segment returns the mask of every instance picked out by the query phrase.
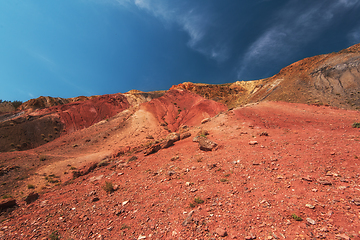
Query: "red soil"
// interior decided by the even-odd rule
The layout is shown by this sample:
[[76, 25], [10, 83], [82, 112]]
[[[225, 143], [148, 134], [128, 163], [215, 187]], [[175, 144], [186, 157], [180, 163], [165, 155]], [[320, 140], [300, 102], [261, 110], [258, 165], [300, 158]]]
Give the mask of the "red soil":
[[214, 101], [208, 100], [203, 98], [198, 95], [186, 90], [178, 90], [174, 89], [169, 91], [162, 97], [153, 100], [147, 103], [142, 104], [141, 109], [151, 112], [157, 120], [161, 123], [165, 123], [171, 131], [176, 131], [182, 125], [187, 125], [192, 126], [200, 124], [201, 120], [214, 116], [220, 112], [228, 109], [224, 104], [218, 103]]
[[85, 101], [81, 101], [52, 107], [37, 111], [36, 115], [37, 114], [51, 113], [56, 112], [56, 113], [65, 126], [65, 130], [69, 133], [82, 129], [86, 128], [102, 120], [107, 119], [122, 111], [126, 109], [130, 106], [125, 96], [121, 94], [113, 94], [111, 95], [104, 95], [90, 99]]
[[[264, 102], [259, 104], [235, 109], [213, 117], [209, 122], [190, 128], [193, 137], [201, 128], [210, 131], [208, 138], [219, 145], [215, 151], [206, 152], [199, 150], [198, 144], [189, 138], [176, 142], [174, 146], [145, 157], [142, 152], [128, 154], [109, 160], [110, 165], [97, 168], [93, 171], [70, 182], [43, 192], [38, 200], [30, 204], [18, 200], [19, 207], [9, 214], [0, 224], [0, 239], [45, 239], [56, 232], [64, 239], [173, 239], [280, 239], [360, 239], [360, 182], [359, 177], [360, 137], [359, 130], [351, 127], [352, 123], [359, 122], [360, 112], [280, 102]], [[155, 117], [159, 122], [163, 116], [171, 128], [177, 128], [181, 123], [192, 123], [193, 115], [184, 115], [184, 122], [176, 119], [177, 106], [182, 110], [180, 114], [194, 106], [198, 109], [202, 109], [191, 96], [191, 104], [176, 98], [181, 92], [170, 92], [169, 98], [161, 98], [157, 105], [147, 104], [127, 119], [131, 124], [120, 125], [125, 117], [113, 118], [107, 123], [102, 123], [60, 138], [33, 151], [46, 153], [51, 150], [51, 154], [85, 160], [98, 152], [97, 162], [106, 154], [121, 146], [140, 143], [150, 131], [160, 131], [158, 137], [165, 133], [156, 128], [156, 121], [148, 116], [145, 110], [155, 113]], [[105, 193], [105, 182], [112, 182], [117, 188], [113, 193]], [[7, 153], [5, 157], [18, 156], [26, 153]], [[294, 220], [293, 214], [302, 218], [302, 222]], [[204, 111], [211, 116], [216, 115], [208, 109]], [[77, 148], [69, 147], [75, 143], [79, 144]], [[220, 237], [225, 230], [228, 236]], [[195, 122], [206, 116], [200, 115]], [[141, 124], [130, 130], [137, 122]], [[88, 138], [90, 142], [82, 141]]]

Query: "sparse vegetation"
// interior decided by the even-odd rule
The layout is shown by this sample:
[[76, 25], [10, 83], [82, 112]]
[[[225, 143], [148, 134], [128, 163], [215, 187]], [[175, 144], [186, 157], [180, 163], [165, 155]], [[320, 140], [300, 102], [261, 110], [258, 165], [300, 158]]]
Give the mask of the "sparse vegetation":
[[114, 188], [112, 182], [110, 182], [106, 181], [104, 187], [103, 185], [103, 189], [108, 193], [110, 193], [114, 192]]
[[200, 197], [196, 197], [194, 200], [195, 203], [200, 204], [204, 203], [204, 199], [203, 201]]
[[12, 196], [8, 194], [6, 194], [2, 196], [2, 199], [5, 199], [12, 198]]
[[291, 216], [294, 220], [298, 221], [302, 221], [302, 218], [296, 215], [297, 214], [292, 214]]
[[27, 187], [29, 189], [35, 189], [35, 186], [31, 184], [28, 184]]
[[45, 177], [45, 179], [50, 183], [59, 183], [59, 180], [55, 178], [59, 178], [60, 177], [53, 174], [51, 174]]
[[124, 224], [123, 223], [120, 229], [122, 230], [126, 229], [130, 229], [130, 227], [128, 225]]
[[190, 208], [193, 208], [200, 204], [204, 203], [204, 199], [203, 201], [200, 197], [195, 197], [194, 200], [195, 201], [189, 204]]
[[47, 156], [45, 155], [40, 155], [39, 158], [40, 161], [44, 161], [47, 160]]
[[356, 122], [352, 124], [352, 127], [355, 128], [360, 128], [360, 122]]
[[49, 235], [49, 239], [52, 240], [59, 240], [60, 239], [60, 235], [56, 229], [55, 231], [54, 231]]
[[228, 179], [224, 178], [220, 179], [220, 182], [228, 182]]

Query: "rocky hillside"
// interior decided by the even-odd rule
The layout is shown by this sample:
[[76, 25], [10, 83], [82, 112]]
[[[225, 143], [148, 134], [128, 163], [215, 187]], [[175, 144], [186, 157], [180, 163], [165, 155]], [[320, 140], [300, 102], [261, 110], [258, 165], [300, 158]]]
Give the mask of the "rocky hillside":
[[351, 109], [356, 110], [360, 109], [360, 43], [339, 52], [306, 58], [282, 69], [279, 73], [270, 78], [244, 82], [240, 81], [233, 83], [216, 85], [189, 83], [183, 83], [172, 87], [172, 89], [180, 88], [189, 90], [202, 96], [225, 104], [230, 108], [266, 100], [275, 101], [282, 101], [311, 104], [328, 105], [346, 109]]
[[0, 116], [0, 152], [23, 150], [34, 148], [54, 140], [62, 135], [71, 133], [88, 127], [103, 120], [107, 120], [117, 114], [129, 108], [163, 95], [163, 92], [145, 93], [135, 92], [137, 93], [118, 94], [67, 99], [44, 97], [30, 100], [22, 104], [19, 111]]

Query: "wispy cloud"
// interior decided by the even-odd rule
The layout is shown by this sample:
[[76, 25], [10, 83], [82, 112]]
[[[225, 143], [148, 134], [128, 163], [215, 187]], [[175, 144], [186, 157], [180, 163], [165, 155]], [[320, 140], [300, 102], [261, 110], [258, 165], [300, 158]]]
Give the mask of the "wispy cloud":
[[117, 0], [115, 1], [123, 6], [125, 6], [131, 2], [140, 9], [144, 10], [163, 21], [167, 25], [176, 24], [189, 35], [189, 40], [187, 43], [188, 47], [208, 57], [220, 62], [226, 60], [229, 56], [229, 49], [225, 41], [219, 40], [219, 37], [215, 38], [211, 38], [210, 32], [212, 31], [214, 26], [212, 22], [215, 11], [194, 2], [158, 0]]
[[265, 64], [272, 64], [272, 61], [282, 59], [286, 60], [292, 56], [288, 53], [295, 54], [299, 51], [300, 47], [306, 44], [317, 37], [328, 27], [335, 21], [336, 16], [345, 12], [359, 4], [357, 0], [340, 0], [332, 3], [316, 2], [305, 8], [301, 8], [302, 4], [301, 1], [292, 1], [279, 11], [276, 15], [279, 20], [272, 25], [258, 38], [250, 46], [244, 55], [240, 59], [238, 71], [238, 79], [246, 78], [248, 72]]
[[[238, 79], [245, 79], [262, 66], [272, 64], [276, 61], [280, 65], [286, 63], [296, 55], [304, 46], [320, 36], [335, 23], [337, 18], [356, 8], [360, 7], [360, 0], [343, 0], [331, 1], [291, 0], [287, 1], [274, 13], [266, 13], [271, 22], [265, 22], [260, 26], [265, 28], [262, 33], [257, 32], [252, 36], [258, 36], [249, 43], [248, 32], [242, 32], [241, 26], [251, 25], [248, 19], [244, 19], [244, 23], [234, 22], [226, 18], [226, 12], [216, 8], [212, 1], [203, 2], [199, 1], [138, 0], [112, 0], [123, 6], [132, 6], [147, 12], [164, 22], [168, 26], [177, 25], [188, 34], [189, 38], [187, 43], [188, 47], [206, 56], [219, 62], [224, 62], [230, 59], [239, 59], [234, 67]], [[348, 35], [352, 42], [360, 38], [358, 28]], [[249, 4], [235, 4], [236, 8], [249, 7]], [[239, 46], [238, 42], [245, 43], [247, 48], [242, 51], [243, 46]], [[259, 5], [269, 0], [258, 1]], [[251, 18], [255, 21], [262, 18]], [[240, 35], [245, 41], [241, 42]], [[241, 21], [239, 17], [235, 21]]]
[[360, 43], [360, 25], [359, 25], [353, 29], [348, 35], [349, 36], [347, 36], [351, 45], [355, 44]]

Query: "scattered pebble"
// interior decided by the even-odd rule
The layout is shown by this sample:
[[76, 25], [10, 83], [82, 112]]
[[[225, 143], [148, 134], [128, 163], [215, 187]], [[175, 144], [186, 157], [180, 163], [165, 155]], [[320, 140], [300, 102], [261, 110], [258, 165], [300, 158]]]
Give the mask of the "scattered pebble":
[[316, 223], [316, 221], [310, 218], [306, 218], [307, 222], [313, 225], [317, 224]]

